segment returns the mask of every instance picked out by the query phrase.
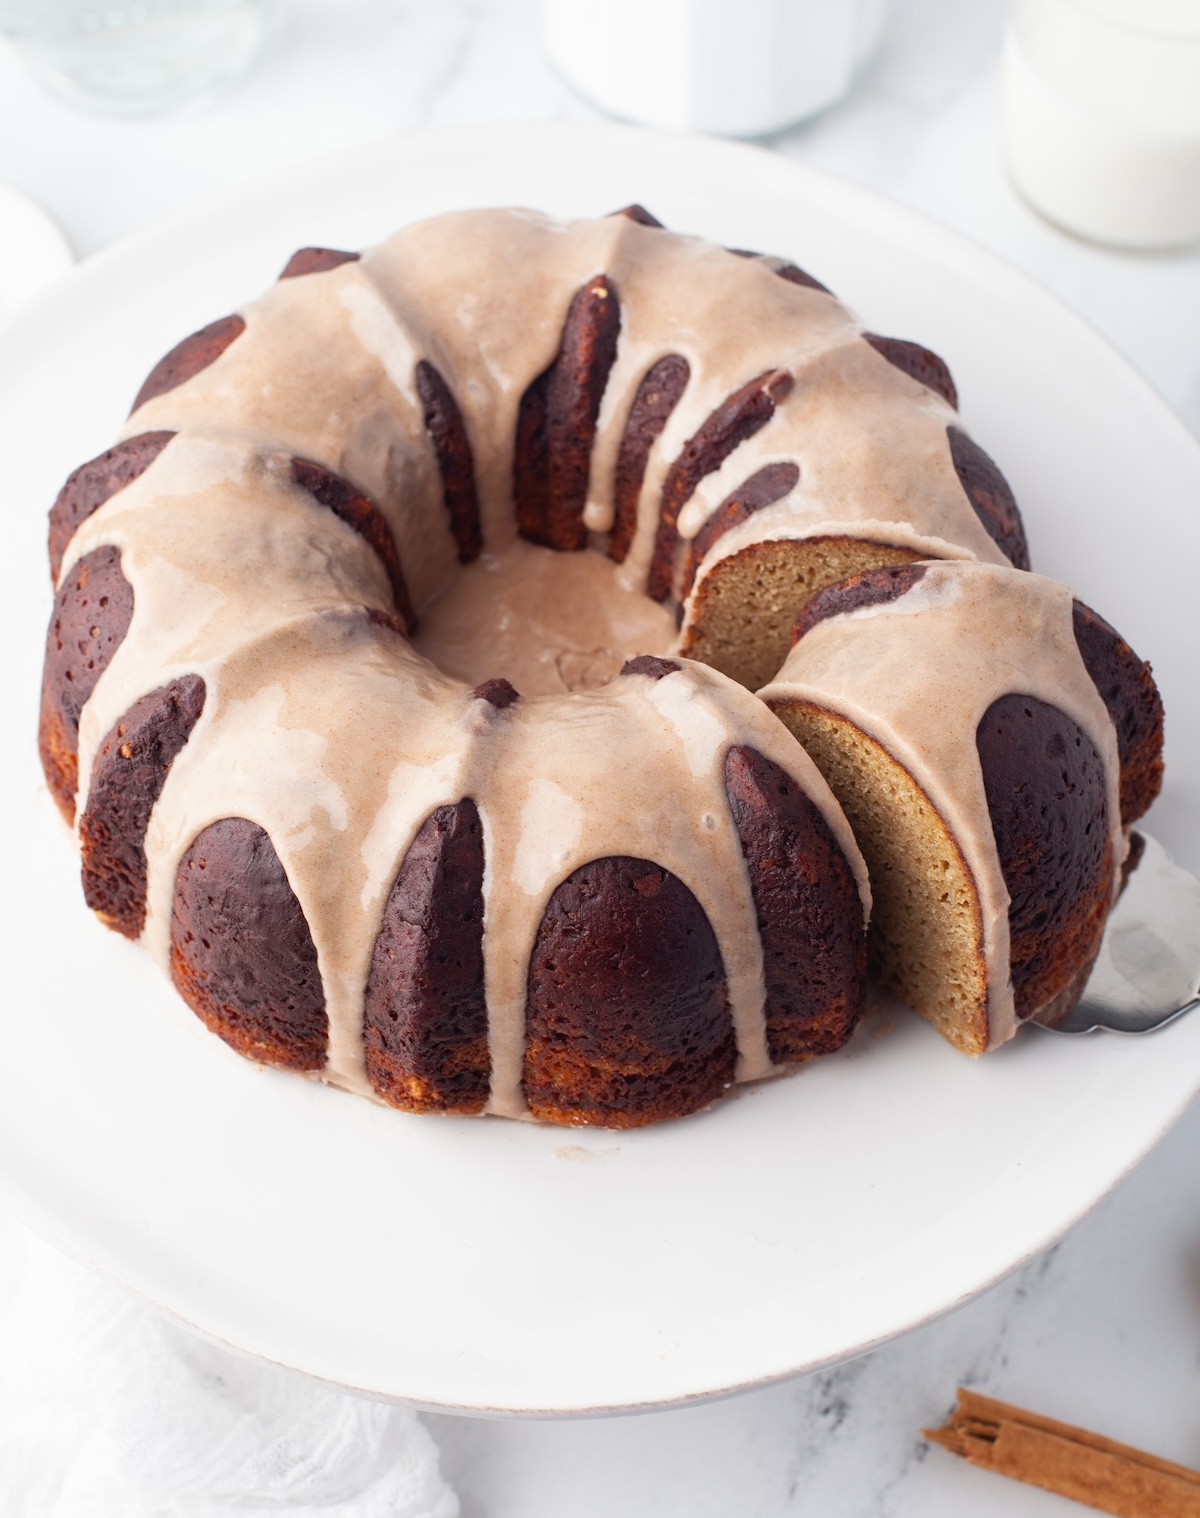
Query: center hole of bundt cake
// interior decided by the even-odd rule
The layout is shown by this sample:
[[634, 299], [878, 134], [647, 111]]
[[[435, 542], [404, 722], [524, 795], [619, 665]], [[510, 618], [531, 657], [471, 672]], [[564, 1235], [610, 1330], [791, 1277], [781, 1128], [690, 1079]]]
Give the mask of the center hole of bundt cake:
[[506, 678], [525, 696], [552, 695], [597, 687], [616, 677], [626, 659], [641, 654], [665, 654], [677, 636], [673, 617], [667, 609], [621, 583], [621, 567], [596, 551], [559, 552], [518, 539], [497, 553], [485, 553], [462, 569], [447, 589], [422, 611], [414, 647], [447, 674], [474, 686], [497, 675]]

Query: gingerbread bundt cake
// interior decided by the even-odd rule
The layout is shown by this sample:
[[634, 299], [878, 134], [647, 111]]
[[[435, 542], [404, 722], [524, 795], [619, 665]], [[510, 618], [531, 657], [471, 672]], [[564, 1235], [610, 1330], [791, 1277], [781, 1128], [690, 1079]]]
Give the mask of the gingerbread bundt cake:
[[1056, 581], [980, 563], [939, 562], [868, 571], [822, 591], [800, 615], [790, 658], [761, 695], [815, 759], [842, 803], [867, 858], [873, 891], [871, 959], [893, 988], [961, 1049], [975, 1054], [1006, 1040], [1020, 1021], [1033, 1018], [1052, 1024], [1073, 1006], [1086, 983], [1127, 858], [1126, 829], [1146, 810], [1161, 785], [1162, 706], [1150, 672], [1112, 628]]
[[778, 671], [796, 618], [815, 595], [850, 574], [937, 559], [1028, 566], [1022, 523], [1008, 485], [957, 421], [955, 387], [942, 361], [914, 343], [871, 335], [817, 282], [792, 264], [676, 236], [636, 209], [567, 227], [523, 211], [441, 216], [360, 254], [303, 249], [266, 296], [184, 340], [146, 378], [121, 442], [71, 475], [51, 512], [50, 557], [57, 592], [47, 646], [40, 737], [47, 782], [67, 818], [78, 817], [86, 899], [112, 928], [144, 942], [203, 1021], [240, 1052], [420, 1111], [487, 1112], [626, 1127], [695, 1110], [733, 1081], [754, 1079], [843, 1043], [863, 1003], [865, 868], [843, 813], [808, 755], [750, 692]]

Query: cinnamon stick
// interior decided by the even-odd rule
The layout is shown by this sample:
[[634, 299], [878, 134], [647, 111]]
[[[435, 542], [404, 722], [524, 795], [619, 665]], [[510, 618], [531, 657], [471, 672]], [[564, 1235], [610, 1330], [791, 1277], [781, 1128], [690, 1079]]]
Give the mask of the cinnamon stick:
[[1074, 1500], [1118, 1518], [1200, 1518], [1200, 1474], [1103, 1437], [959, 1388], [957, 1407], [944, 1427], [923, 1431], [926, 1438], [975, 1465]]

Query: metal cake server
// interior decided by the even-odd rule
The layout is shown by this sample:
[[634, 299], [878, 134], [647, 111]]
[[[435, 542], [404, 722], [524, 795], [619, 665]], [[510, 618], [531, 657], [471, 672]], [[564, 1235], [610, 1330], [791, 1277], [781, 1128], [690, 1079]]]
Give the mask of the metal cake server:
[[1071, 1011], [1055, 1025], [1042, 1024], [1048, 1031], [1074, 1035], [1102, 1029], [1123, 1033], [1146, 1033], [1162, 1027], [1200, 1005], [1200, 881], [1173, 863], [1165, 849], [1150, 836], [1142, 833], [1143, 853], [1109, 919], [1100, 951], [1082, 997]]

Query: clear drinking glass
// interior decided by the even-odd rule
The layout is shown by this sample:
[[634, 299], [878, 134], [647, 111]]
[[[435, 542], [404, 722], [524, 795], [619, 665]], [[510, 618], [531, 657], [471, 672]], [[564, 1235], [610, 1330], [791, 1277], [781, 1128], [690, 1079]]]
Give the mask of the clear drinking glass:
[[0, 0], [0, 35], [8, 39], [42, 87], [74, 107], [111, 116], [131, 118], [159, 115], [201, 106], [224, 93], [255, 57], [266, 34], [271, 0], [141, 0], [141, 4], [99, 0]]

